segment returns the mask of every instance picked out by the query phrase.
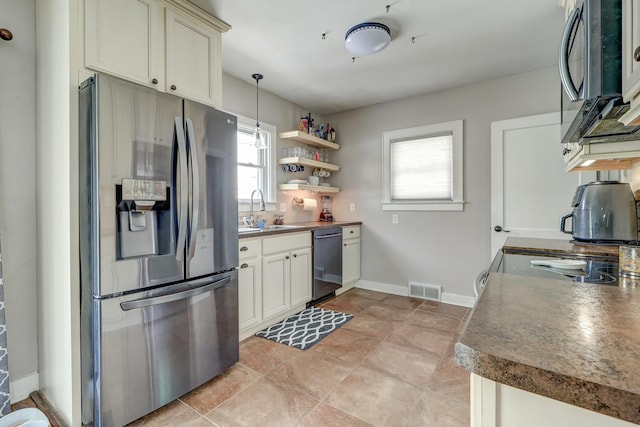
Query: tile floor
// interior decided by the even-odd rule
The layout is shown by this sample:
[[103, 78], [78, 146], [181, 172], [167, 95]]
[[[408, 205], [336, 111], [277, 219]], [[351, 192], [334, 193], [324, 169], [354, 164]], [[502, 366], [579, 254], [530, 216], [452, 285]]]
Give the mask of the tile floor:
[[223, 374], [166, 406], [134, 422], [129, 426], [324, 426], [421, 426], [454, 427], [469, 425], [469, 374], [453, 362], [453, 345], [469, 309], [461, 307], [358, 289], [353, 289], [325, 303], [321, 307], [355, 314], [352, 320], [306, 351], [296, 349], [261, 338], [252, 337], [240, 343], [240, 362]]

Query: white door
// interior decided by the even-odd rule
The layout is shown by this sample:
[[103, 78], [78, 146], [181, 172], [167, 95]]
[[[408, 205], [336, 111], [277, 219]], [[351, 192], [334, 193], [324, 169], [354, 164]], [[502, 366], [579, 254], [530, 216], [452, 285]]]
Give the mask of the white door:
[[571, 235], [560, 232], [560, 217], [571, 212], [570, 204], [577, 186], [584, 182], [595, 181], [595, 172], [565, 172], [560, 141], [560, 113], [545, 114], [493, 122], [491, 129], [491, 220], [492, 234], [491, 259], [502, 246], [508, 236], [569, 239]]

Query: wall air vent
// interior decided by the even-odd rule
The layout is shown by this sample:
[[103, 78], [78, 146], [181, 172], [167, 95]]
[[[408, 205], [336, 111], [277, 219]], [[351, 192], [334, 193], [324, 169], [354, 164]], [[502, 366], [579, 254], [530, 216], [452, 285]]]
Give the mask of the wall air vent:
[[412, 297], [436, 301], [441, 301], [442, 286], [438, 285], [426, 284], [414, 282], [409, 282], [409, 296]]

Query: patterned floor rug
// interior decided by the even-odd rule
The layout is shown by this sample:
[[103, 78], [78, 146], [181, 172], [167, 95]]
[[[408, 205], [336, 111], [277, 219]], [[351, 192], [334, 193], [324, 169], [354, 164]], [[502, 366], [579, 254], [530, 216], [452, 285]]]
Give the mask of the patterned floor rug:
[[312, 307], [304, 310], [282, 321], [256, 333], [256, 336], [262, 337], [279, 343], [304, 350], [309, 348], [353, 318], [353, 315], [330, 310]]

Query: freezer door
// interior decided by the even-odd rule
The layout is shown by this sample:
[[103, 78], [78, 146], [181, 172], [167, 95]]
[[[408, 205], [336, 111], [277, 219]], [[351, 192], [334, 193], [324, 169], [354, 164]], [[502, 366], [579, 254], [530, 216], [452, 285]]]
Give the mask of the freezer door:
[[193, 278], [238, 267], [237, 200], [237, 130], [236, 117], [196, 103], [185, 100], [184, 112], [190, 175], [190, 203], [186, 261], [186, 277]]
[[[184, 280], [184, 247], [187, 231], [187, 166], [186, 137], [183, 127], [181, 99], [108, 76], [98, 75], [80, 89], [81, 130], [80, 137], [80, 182], [81, 254], [88, 254], [82, 268], [90, 270], [92, 294], [105, 296]], [[83, 280], [83, 287], [87, 290], [89, 280]], [[152, 209], [148, 210], [144, 203], [152, 203]]]
[[102, 324], [99, 328], [99, 341], [94, 342], [97, 359], [95, 364], [98, 368], [94, 376], [94, 393], [96, 397], [95, 418], [96, 424], [104, 427], [124, 425], [170, 402], [219, 374], [238, 361], [237, 271], [166, 288], [132, 295], [94, 302], [99, 314], [96, 319]]

